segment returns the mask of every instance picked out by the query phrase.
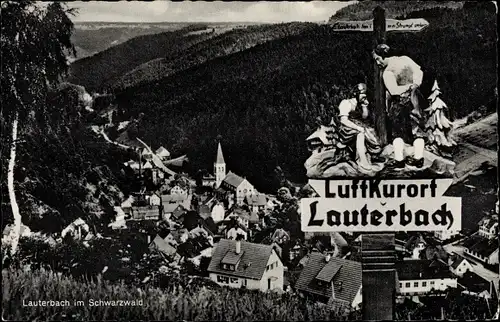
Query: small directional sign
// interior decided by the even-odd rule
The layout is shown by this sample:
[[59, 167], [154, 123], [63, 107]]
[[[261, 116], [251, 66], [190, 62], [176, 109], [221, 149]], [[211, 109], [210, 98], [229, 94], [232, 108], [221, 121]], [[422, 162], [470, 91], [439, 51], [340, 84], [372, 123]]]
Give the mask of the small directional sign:
[[[409, 32], [413, 31], [415, 32], [420, 31], [429, 25], [429, 24], [426, 20], [421, 18], [415, 19], [398, 20], [394, 19], [386, 19], [386, 31], [398, 31]], [[331, 27], [336, 31], [373, 31], [373, 20], [366, 20], [364, 21], [342, 21], [332, 22]]]

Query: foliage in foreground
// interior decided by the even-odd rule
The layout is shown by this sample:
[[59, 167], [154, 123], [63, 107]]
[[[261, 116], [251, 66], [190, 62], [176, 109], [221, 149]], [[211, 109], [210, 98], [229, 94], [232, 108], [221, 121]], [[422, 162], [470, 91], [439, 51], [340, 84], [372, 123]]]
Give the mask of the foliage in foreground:
[[[10, 269], [2, 271], [3, 307], [3, 318], [7, 320], [57, 320], [61, 319], [84, 320], [119, 320], [146, 319], [150, 320], [229, 321], [284, 320], [329, 320], [348, 319], [321, 306], [300, 300], [296, 295], [265, 293], [223, 288], [214, 290], [204, 287], [196, 288], [176, 286], [166, 292], [156, 288], [147, 287], [143, 290], [121, 284], [112, 284], [99, 279], [94, 282], [79, 283], [73, 279], [44, 270], [29, 272]], [[90, 300], [118, 300], [143, 301], [141, 306], [89, 306]], [[35, 307], [23, 306], [23, 299], [26, 303], [30, 300], [69, 300], [70, 306]], [[80, 306], [72, 305], [75, 300], [82, 301], [86, 305]], [[350, 315], [349, 319], [357, 318]]]

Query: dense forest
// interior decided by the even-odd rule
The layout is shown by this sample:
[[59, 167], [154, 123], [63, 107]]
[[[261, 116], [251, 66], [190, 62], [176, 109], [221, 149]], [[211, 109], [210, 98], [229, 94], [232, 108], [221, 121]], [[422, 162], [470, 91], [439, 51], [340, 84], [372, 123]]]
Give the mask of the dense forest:
[[[137, 118], [140, 113], [145, 113], [138, 127], [139, 136], [156, 145], [164, 145], [176, 153], [188, 153], [195, 168], [211, 168], [214, 157], [209, 151], [216, 151], [216, 137], [221, 137], [229, 169], [246, 176], [260, 189], [272, 191], [277, 187], [272, 172], [279, 165], [294, 182], [304, 180], [303, 162], [308, 158], [304, 140], [313, 130], [318, 117], [327, 122], [334, 113], [334, 108], [352, 85], [365, 80], [372, 89], [371, 35], [367, 33], [335, 33], [326, 25], [318, 25], [297, 34], [270, 41], [247, 50], [215, 59], [160, 80], [128, 88], [116, 96], [123, 120]], [[403, 54], [410, 56], [421, 65], [425, 74], [422, 89], [424, 95], [428, 94], [434, 80], [438, 81], [443, 93], [442, 97], [450, 108], [452, 118], [465, 116], [494, 95], [496, 83], [496, 17], [479, 6], [460, 10], [440, 10], [438, 18], [420, 33], [388, 33], [388, 41], [394, 55]], [[429, 14], [424, 10], [419, 13], [424, 16]], [[418, 12], [411, 16], [418, 17]]]
[[162, 58], [174, 59], [178, 55], [185, 49], [200, 41], [214, 36], [209, 33], [190, 33], [194, 31], [207, 29], [205, 25], [192, 25], [178, 30], [155, 34], [138, 36], [122, 44], [115, 46], [89, 57], [84, 58], [77, 61], [70, 66], [70, 73], [69, 82], [78, 84], [84, 86], [89, 92], [106, 89], [112, 83], [116, 82], [117, 78], [134, 68], [153, 59]]

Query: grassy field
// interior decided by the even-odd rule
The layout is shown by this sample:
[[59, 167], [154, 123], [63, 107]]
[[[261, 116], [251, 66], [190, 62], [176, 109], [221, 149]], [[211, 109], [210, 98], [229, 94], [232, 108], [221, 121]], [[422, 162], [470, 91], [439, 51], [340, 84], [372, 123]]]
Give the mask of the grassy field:
[[[99, 278], [95, 281], [82, 282], [44, 270], [25, 272], [21, 270], [7, 269], [2, 271], [3, 320], [24, 320], [35, 321], [58, 320], [77, 320], [81, 321], [102, 320], [114, 320], [129, 321], [139, 319], [143, 320], [196, 321], [248, 321], [271, 320], [303, 321], [308, 320], [331, 320], [348, 319], [339, 315], [323, 307], [299, 299], [296, 295], [267, 293], [222, 288], [210, 289], [205, 287], [179, 286], [166, 290], [150, 287], [140, 289], [122, 284], [111, 284]], [[143, 305], [111, 306], [91, 306], [97, 300], [106, 301], [129, 300]], [[29, 302], [38, 300], [53, 301], [69, 301], [70, 306], [26, 306]], [[81, 301], [81, 305], [76, 305], [74, 301]], [[356, 318], [350, 315], [349, 320]]]

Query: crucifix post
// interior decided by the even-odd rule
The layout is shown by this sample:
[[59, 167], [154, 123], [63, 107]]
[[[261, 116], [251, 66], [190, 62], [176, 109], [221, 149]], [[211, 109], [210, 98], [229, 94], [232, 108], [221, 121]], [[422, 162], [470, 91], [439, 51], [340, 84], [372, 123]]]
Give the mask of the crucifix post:
[[[363, 320], [394, 320], [395, 314], [394, 308], [395, 306], [396, 287], [397, 279], [395, 268], [395, 233], [364, 233], [362, 236], [361, 252], [362, 256], [362, 272], [363, 306], [362, 310]], [[382, 76], [382, 71], [374, 61], [374, 87], [375, 103], [374, 114], [375, 128], [383, 147], [387, 144], [386, 94]], [[373, 12], [373, 48], [375, 49], [378, 45], [386, 42], [386, 26], [385, 13], [384, 9], [380, 7], [376, 7]]]
[[[388, 142], [387, 133], [386, 100], [386, 92], [383, 84], [382, 71], [374, 61], [374, 83], [375, 91], [374, 89], [375, 103], [374, 114], [375, 128], [382, 146], [386, 146]], [[386, 27], [385, 10], [378, 5], [373, 11], [373, 48], [375, 49], [378, 45], [386, 42]]]

